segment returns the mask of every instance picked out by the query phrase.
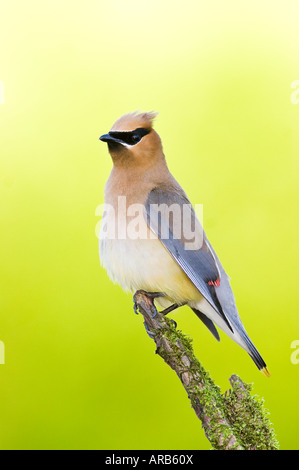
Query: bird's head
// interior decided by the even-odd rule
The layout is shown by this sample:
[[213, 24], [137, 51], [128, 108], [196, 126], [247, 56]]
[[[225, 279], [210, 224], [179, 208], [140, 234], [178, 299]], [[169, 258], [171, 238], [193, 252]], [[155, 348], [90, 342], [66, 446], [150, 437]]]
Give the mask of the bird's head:
[[163, 158], [161, 139], [153, 128], [153, 121], [157, 114], [152, 112], [142, 113], [136, 113], [125, 114], [115, 122], [108, 134], [101, 135], [100, 140], [108, 144], [109, 151], [115, 166], [121, 166], [142, 165], [146, 167], [155, 163], [156, 159]]

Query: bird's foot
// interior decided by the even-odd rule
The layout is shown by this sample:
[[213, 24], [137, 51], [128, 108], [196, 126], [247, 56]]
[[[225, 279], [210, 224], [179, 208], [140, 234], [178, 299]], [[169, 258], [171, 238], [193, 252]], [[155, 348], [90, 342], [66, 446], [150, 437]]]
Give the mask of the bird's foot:
[[[138, 314], [138, 307], [137, 303], [136, 298], [138, 294], [142, 294], [146, 298], [154, 318], [157, 314], [157, 310], [154, 304], [154, 299], [157, 298], [166, 296], [162, 293], [158, 292], [147, 292], [142, 290], [138, 290], [134, 295], [133, 299], [134, 303], [134, 310], [135, 314]], [[176, 309], [185, 304], [181, 304], [174, 303], [176, 304], [173, 304], [161, 311], [159, 313], [165, 316], [169, 313]], [[169, 320], [173, 323], [175, 329], [177, 328], [177, 324], [174, 319]]]
[[166, 315], [179, 307], [181, 305], [174, 303], [176, 304], [173, 304], [166, 308], [162, 311], [160, 313], [165, 316]]
[[153, 317], [155, 317], [157, 313], [157, 310], [154, 304], [154, 299], [157, 298], [162, 297], [165, 295], [163, 293], [157, 292], [147, 292], [142, 290], [138, 290], [134, 295], [133, 299], [134, 303], [134, 311], [137, 315], [138, 313], [138, 307], [136, 299], [137, 294], [142, 294], [146, 299], [152, 313]]
[[[181, 306], [185, 305], [185, 303], [181, 304], [178, 304], [176, 303], [169, 306], [169, 307], [160, 312], [161, 314], [165, 316], [169, 313], [178, 308]], [[174, 319], [169, 320], [173, 323], [175, 329], [177, 328], [177, 324]]]
[[146, 331], [148, 335], [151, 339], [154, 339], [155, 335], [155, 332], [150, 330], [147, 326], [146, 322], [144, 321], [143, 323]]

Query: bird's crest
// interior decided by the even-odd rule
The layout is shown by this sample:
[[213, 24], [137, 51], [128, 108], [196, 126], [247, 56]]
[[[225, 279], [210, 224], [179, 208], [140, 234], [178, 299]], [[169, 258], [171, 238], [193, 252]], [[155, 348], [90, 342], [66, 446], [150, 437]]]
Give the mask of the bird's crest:
[[158, 113], [156, 112], [139, 112], [137, 111], [132, 113], [128, 113], [119, 118], [114, 124], [110, 130], [117, 131], [129, 131], [134, 130], [138, 128], [144, 128], [151, 129], [153, 125], [153, 122]]

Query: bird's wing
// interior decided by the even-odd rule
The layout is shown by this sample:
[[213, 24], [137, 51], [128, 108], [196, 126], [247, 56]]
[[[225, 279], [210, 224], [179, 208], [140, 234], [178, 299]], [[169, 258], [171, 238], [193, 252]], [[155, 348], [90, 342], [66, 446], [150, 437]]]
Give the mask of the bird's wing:
[[186, 195], [179, 189], [160, 186], [154, 189], [150, 192], [145, 205], [145, 215], [147, 223], [150, 228], [158, 237], [164, 246], [195, 286], [226, 323], [231, 331], [233, 331], [230, 323], [222, 308], [216, 293], [216, 289], [221, 285], [221, 278], [222, 274], [214, 253], [211, 249], [205, 235], [202, 227], [197, 218], [194, 210]]
[[193, 311], [209, 330], [218, 342], [219, 340], [220, 342], [220, 337], [218, 332], [213, 322], [204, 314], [198, 310], [194, 308], [192, 308]]

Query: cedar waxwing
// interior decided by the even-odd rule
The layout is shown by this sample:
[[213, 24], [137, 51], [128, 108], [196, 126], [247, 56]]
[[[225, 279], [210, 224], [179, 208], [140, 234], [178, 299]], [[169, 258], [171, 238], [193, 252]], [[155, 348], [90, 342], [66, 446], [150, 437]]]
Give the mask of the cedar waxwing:
[[270, 375], [263, 359], [247, 335], [238, 313], [229, 279], [199, 222], [185, 192], [174, 178], [168, 169], [162, 147], [161, 139], [152, 126], [155, 113], [132, 113], [123, 116], [115, 122], [109, 133], [101, 136], [100, 140], [107, 143], [113, 162], [113, 167], [105, 187], [105, 209], [100, 232], [100, 257], [102, 266], [106, 269], [111, 280], [121, 285], [124, 290], [134, 293], [139, 289], [152, 294], [158, 306], [165, 309], [162, 313], [167, 313], [177, 307], [186, 304], [194, 311], [219, 342], [219, 335], [215, 325], [221, 329], [250, 355], [256, 365], [266, 376]]

